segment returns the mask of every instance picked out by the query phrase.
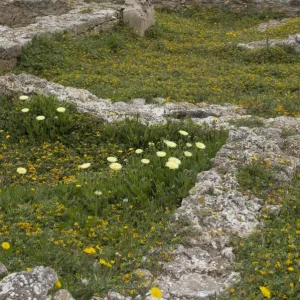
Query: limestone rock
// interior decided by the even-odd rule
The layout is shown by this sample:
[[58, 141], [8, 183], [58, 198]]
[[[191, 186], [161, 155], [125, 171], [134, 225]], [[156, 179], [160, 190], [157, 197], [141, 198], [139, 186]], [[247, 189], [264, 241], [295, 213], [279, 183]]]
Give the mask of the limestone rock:
[[58, 279], [57, 275], [53, 269], [44, 267], [37, 267], [27, 272], [23, 272], [13, 273], [4, 278], [0, 283], [0, 299], [13, 300], [22, 300], [29, 299], [44, 300], [49, 290], [53, 287], [55, 283]]
[[7, 274], [8, 271], [7, 270], [6, 266], [4, 264], [0, 263], [0, 277], [1, 277]]
[[68, 291], [64, 289], [61, 289], [58, 291], [52, 296], [51, 300], [75, 300], [72, 296]]
[[150, 0], [125, 0], [125, 4], [123, 12], [123, 22], [128, 26], [133, 29], [136, 34], [140, 36], [143, 36], [146, 30], [151, 26], [155, 24], [154, 9], [152, 5]]

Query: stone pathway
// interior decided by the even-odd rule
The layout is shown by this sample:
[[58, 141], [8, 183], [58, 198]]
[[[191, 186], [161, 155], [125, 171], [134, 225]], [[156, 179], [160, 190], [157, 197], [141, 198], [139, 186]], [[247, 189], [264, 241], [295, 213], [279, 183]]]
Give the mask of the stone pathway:
[[[229, 137], [226, 143], [217, 154], [210, 170], [198, 174], [196, 183], [175, 213], [172, 226], [178, 236], [184, 237], [185, 245], [179, 245], [173, 252], [174, 260], [163, 265], [163, 273], [154, 281], [163, 291], [163, 300], [193, 300], [206, 299], [223, 291], [225, 286], [232, 284], [235, 280], [239, 280], [239, 274], [229, 271], [228, 267], [233, 263], [235, 258], [234, 251], [228, 244], [232, 235], [246, 237], [258, 224], [257, 217], [265, 202], [250, 193], [244, 193], [240, 190], [236, 175], [240, 167], [253, 161], [254, 156], [261, 160], [267, 160], [278, 169], [275, 176], [282, 181], [287, 182], [291, 181], [300, 162], [300, 118], [282, 117], [266, 119], [261, 119], [263, 126], [254, 128], [238, 127], [229, 124], [229, 119], [248, 118], [243, 109], [230, 105], [217, 105], [181, 103], [165, 103], [163, 98], [153, 99], [154, 104], [146, 104], [144, 99], [136, 99], [127, 103], [123, 102], [113, 103], [109, 100], [99, 98], [87, 91], [55, 84], [31, 75], [22, 74], [20, 75], [8, 74], [0, 78], [0, 94], [9, 96], [30, 95], [37, 93], [44, 95], [55, 95], [60, 101], [64, 100], [74, 103], [80, 111], [91, 112], [109, 122], [123, 119], [127, 116], [134, 117], [138, 114], [141, 121], [147, 123], [164, 123], [167, 117], [180, 118], [186, 115], [192, 116], [194, 121], [200, 124], [205, 122], [216, 128], [223, 126], [229, 128]], [[109, 300], [125, 300], [123, 296], [113, 292]], [[132, 299], [128, 296], [126, 300]], [[284, 134], [288, 131], [289, 135]]]

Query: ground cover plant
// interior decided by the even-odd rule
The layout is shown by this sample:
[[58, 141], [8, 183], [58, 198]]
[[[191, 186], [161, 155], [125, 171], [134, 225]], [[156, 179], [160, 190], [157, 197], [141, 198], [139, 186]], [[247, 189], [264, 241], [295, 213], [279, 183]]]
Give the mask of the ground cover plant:
[[129, 295], [146, 294], [151, 286], [142, 284], [134, 273], [137, 268], [150, 268], [155, 276], [159, 270], [158, 262], [170, 259], [168, 251], [177, 240], [168, 230], [169, 217], [194, 184], [197, 173], [210, 167], [210, 160], [220, 148], [227, 138], [226, 130], [217, 131], [205, 126], [199, 126], [190, 121], [182, 122], [171, 122], [158, 126], [143, 125], [136, 119], [109, 124], [88, 114], [79, 114], [71, 104], [58, 101], [52, 97], [33, 96], [29, 99], [0, 98], [0, 180], [0, 239], [1, 243], [0, 261], [6, 265], [10, 272], [24, 270], [40, 265], [53, 267], [60, 277], [55, 288], [67, 288], [76, 299], [89, 299], [94, 295], [103, 295], [110, 289]]
[[299, 252], [300, 236], [299, 202], [300, 196], [300, 170], [297, 171], [294, 180], [289, 184], [283, 184], [274, 174], [274, 167], [267, 161], [260, 161], [258, 160], [242, 168], [238, 175], [238, 179], [241, 186], [245, 191], [250, 191], [259, 197], [265, 199], [267, 205], [281, 205], [274, 210], [268, 209], [263, 209], [261, 217], [262, 225], [247, 240], [242, 240], [238, 239], [234, 241], [234, 245], [237, 252], [237, 260], [236, 271], [240, 272], [242, 280], [236, 285], [230, 288], [228, 295], [220, 298], [221, 299], [298, 299], [300, 293], [299, 280], [299, 276], [300, 256]]
[[270, 28], [265, 32], [261, 32], [257, 29], [258, 25], [271, 19], [282, 19], [284, 14], [266, 13], [236, 13], [212, 9], [192, 10], [184, 8], [172, 13], [164, 11], [156, 13], [156, 25], [148, 30], [146, 37], [139, 38], [123, 27], [92, 37], [75, 37], [59, 36], [55, 38], [38, 38], [25, 49], [14, 72], [27, 72], [64, 85], [87, 89], [102, 98], [109, 98], [115, 101], [126, 101], [133, 98], [142, 97], [148, 99], [155, 97], [163, 97], [168, 101], [179, 101], [221, 103], [233, 103], [247, 108], [251, 114], [268, 116], [285, 115], [297, 116], [300, 112], [300, 64], [299, 53], [288, 47], [277, 47], [250, 51], [238, 49], [237, 44], [260, 40], [287, 38], [291, 34], [300, 33], [300, 17], [292, 19], [275, 28]]

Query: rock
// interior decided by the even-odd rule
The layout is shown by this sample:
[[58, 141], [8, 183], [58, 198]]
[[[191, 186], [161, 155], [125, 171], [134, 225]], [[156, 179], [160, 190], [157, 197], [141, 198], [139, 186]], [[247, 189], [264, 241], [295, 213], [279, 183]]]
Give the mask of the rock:
[[68, 291], [64, 289], [61, 289], [58, 291], [52, 296], [51, 300], [75, 300], [72, 296]]
[[12, 27], [20, 27], [28, 25], [31, 23], [35, 23], [35, 18], [39, 16], [56, 15], [60, 15], [65, 13], [70, 10], [70, 4], [73, 2], [69, 0], [1, 0], [0, 5], [0, 19], [1, 25], [6, 25]]
[[257, 29], [260, 31], [265, 32], [269, 27], [274, 28], [284, 24], [291, 19], [289, 18], [285, 18], [281, 20], [271, 20], [268, 22], [263, 23], [259, 25]]
[[[94, 297], [90, 300], [127, 300], [127, 297], [125, 298], [126, 297], [118, 293], [110, 291], [107, 296], [109, 297], [99, 298], [101, 297]], [[131, 298], [130, 296], [129, 298]]]
[[135, 33], [140, 36], [144, 35], [146, 30], [151, 26], [155, 24], [154, 9], [152, 5], [150, 0], [125, 0], [125, 4], [123, 12], [123, 21], [128, 27], [132, 28]]
[[8, 271], [5, 265], [1, 263], [0, 264], [0, 277], [2, 277], [6, 275]]
[[136, 275], [143, 286], [150, 286], [153, 280], [153, 276], [149, 270], [143, 269], [136, 269], [133, 273]]
[[53, 269], [44, 267], [37, 267], [27, 272], [23, 272], [13, 273], [5, 277], [0, 283], [0, 299], [15, 300], [21, 300], [30, 299], [43, 300], [46, 296], [49, 290], [53, 287], [55, 283], [58, 279], [57, 275]]

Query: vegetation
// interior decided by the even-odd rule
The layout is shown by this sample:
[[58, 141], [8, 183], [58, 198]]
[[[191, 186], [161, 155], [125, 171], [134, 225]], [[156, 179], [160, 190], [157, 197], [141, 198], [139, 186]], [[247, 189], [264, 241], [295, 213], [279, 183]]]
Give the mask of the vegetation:
[[[250, 188], [252, 192], [260, 197], [265, 194], [264, 198], [269, 206], [262, 212], [261, 219], [263, 225], [246, 240], [236, 239], [234, 245], [237, 252], [237, 260], [236, 271], [240, 272], [242, 280], [236, 285], [230, 288], [227, 295], [220, 299], [297, 299], [300, 293], [299, 280], [299, 273], [300, 257], [299, 253], [300, 233], [300, 208], [299, 204], [300, 194], [300, 170], [298, 170], [297, 175], [290, 184], [281, 183], [275, 179], [274, 170], [264, 162], [257, 161], [242, 170], [239, 177], [239, 183], [248, 190]], [[273, 210], [271, 205], [276, 205]]]
[[18, 68], [14, 72], [27, 72], [64, 85], [87, 89], [98, 96], [116, 101], [126, 101], [133, 98], [141, 98], [163, 97], [168, 101], [180, 101], [218, 103], [231, 103], [243, 106], [253, 114], [271, 116], [286, 114], [297, 116], [300, 112], [300, 103], [299, 54], [289, 47], [280, 47], [250, 51], [240, 49], [235, 45], [257, 40], [280, 39], [300, 31], [300, 17], [292, 19], [275, 28], [269, 28], [266, 33], [257, 30], [258, 25], [280, 15], [237, 14], [213, 9], [199, 10], [183, 9], [177, 12], [156, 12], [156, 25], [149, 29], [145, 37], [139, 38], [123, 27], [92, 37], [78, 37], [58, 36], [54, 38], [38, 38], [26, 48], [20, 59]]
[[141, 124], [138, 119], [108, 124], [88, 114], [79, 114], [73, 106], [67, 103], [60, 103], [53, 97], [47, 98], [36, 96], [28, 101], [4, 98], [0, 99], [1, 112], [0, 117], [1, 132], [0, 179], [1, 210], [0, 215], [0, 234], [1, 240], [0, 261], [7, 265], [10, 271], [24, 270], [39, 265], [52, 266], [61, 277], [56, 286], [67, 288], [76, 299], [90, 299], [92, 295], [102, 294], [111, 289], [127, 294], [145, 293], [151, 287], [141, 285], [134, 273], [137, 268], [144, 267], [151, 269], [155, 275], [159, 268], [158, 260], [162, 261], [170, 259], [167, 251], [176, 240], [169, 233], [167, 229], [170, 216], [194, 184], [197, 173], [210, 167], [210, 160], [220, 148], [227, 138], [226, 131], [216, 131], [204, 126], [199, 126], [190, 121], [171, 123], [159, 126], [149, 126]]

